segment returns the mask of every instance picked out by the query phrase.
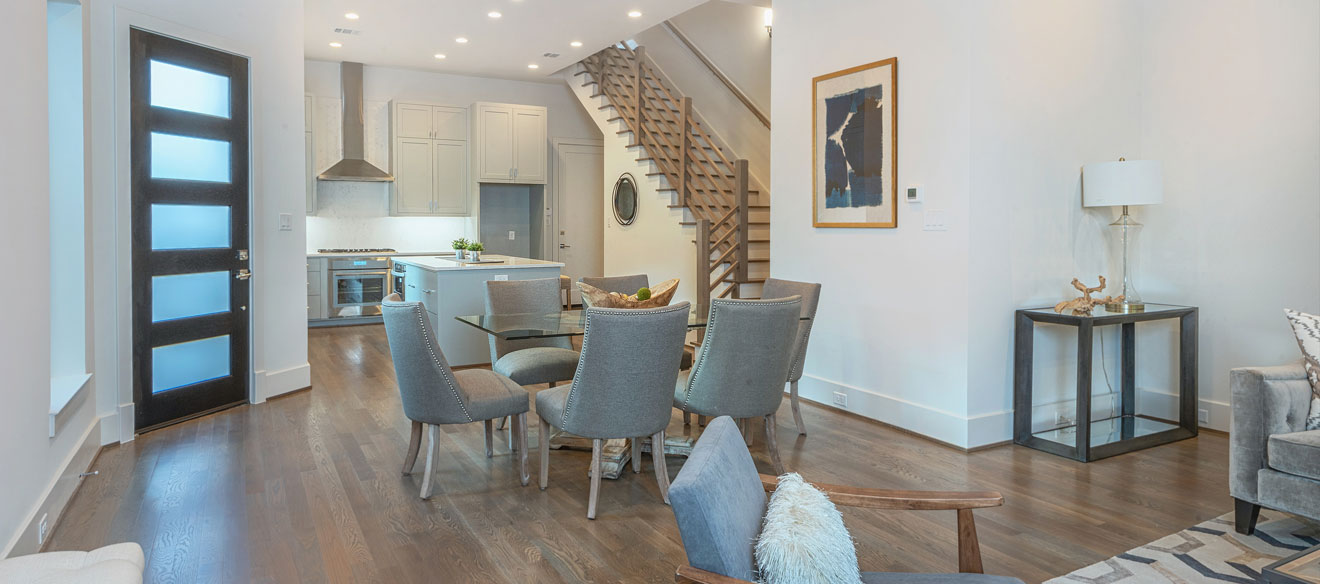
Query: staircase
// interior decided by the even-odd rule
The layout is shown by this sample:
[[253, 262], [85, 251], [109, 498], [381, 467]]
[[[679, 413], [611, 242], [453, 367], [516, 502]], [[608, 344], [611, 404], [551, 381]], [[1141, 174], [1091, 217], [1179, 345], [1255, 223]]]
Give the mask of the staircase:
[[574, 77], [585, 77], [582, 87], [595, 86], [592, 96], [606, 99], [600, 110], [613, 110], [608, 121], [624, 123], [618, 134], [631, 134], [629, 148], [637, 148], [637, 161], [650, 163], [649, 176], [660, 177], [664, 184], [660, 191], [673, 193], [670, 207], [684, 209], [682, 225], [695, 226], [696, 282], [696, 304], [709, 305], [710, 298], [756, 298], [769, 271], [769, 193], [750, 179], [747, 159], [737, 159], [729, 149], [716, 140], [694, 113], [692, 99], [681, 95], [647, 57], [643, 46], [632, 49], [621, 43], [585, 58]]

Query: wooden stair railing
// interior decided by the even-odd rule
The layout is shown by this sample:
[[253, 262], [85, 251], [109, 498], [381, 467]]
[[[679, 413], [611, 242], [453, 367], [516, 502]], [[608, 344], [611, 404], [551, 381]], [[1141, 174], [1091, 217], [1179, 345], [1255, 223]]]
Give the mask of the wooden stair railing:
[[631, 145], [640, 146], [644, 153], [638, 160], [649, 161], [666, 181], [677, 197], [678, 205], [688, 210], [696, 227], [697, 281], [697, 304], [708, 305], [710, 298], [743, 297], [743, 285], [750, 283], [749, 267], [752, 262], [769, 260], [750, 258], [751, 193], [747, 159], [729, 159], [725, 149], [693, 114], [692, 99], [670, 89], [660, 73], [647, 59], [644, 46], [630, 49], [622, 43], [603, 50], [582, 60], [583, 70], [578, 73], [591, 76], [584, 85], [594, 84], [598, 87], [592, 96], [604, 96], [608, 103], [600, 109], [614, 108], [618, 115], [610, 119], [622, 121], [634, 137]]

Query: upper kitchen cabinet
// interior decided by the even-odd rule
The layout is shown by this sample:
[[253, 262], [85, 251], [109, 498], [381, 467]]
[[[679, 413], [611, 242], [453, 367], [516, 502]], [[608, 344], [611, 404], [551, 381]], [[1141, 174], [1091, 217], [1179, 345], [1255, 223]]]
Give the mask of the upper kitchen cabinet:
[[547, 147], [547, 111], [545, 107], [494, 103], [477, 103], [471, 108], [474, 126], [473, 137], [475, 150], [474, 171], [477, 182], [529, 184], [545, 184], [547, 180], [548, 152]]
[[394, 102], [392, 107], [394, 124], [393, 155], [394, 166], [392, 172], [395, 177], [391, 195], [391, 214], [407, 216], [469, 216], [468, 141], [468, 108], [414, 103]]

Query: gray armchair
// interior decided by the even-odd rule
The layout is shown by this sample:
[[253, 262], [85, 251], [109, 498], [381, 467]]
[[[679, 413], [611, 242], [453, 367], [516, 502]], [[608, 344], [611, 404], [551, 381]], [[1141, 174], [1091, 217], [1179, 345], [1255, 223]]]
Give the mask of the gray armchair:
[[[756, 580], [756, 566], [753, 549], [760, 534], [767, 505], [766, 492], [772, 492], [777, 485], [777, 477], [758, 474], [741, 434], [731, 418], [721, 417], [712, 421], [700, 437], [670, 490], [674, 512], [689, 565], [678, 568], [675, 581], [682, 583], [731, 584]], [[962, 492], [896, 491], [816, 484], [836, 505], [887, 510], [957, 510], [959, 570], [965, 574], [944, 574], [862, 573], [862, 584], [1022, 584], [1015, 578], [981, 575], [982, 565], [972, 510], [1003, 505], [1000, 493], [989, 491]]]
[[801, 416], [799, 406], [798, 383], [803, 374], [805, 357], [812, 327], [818, 307], [821, 288], [820, 284], [768, 278], [763, 285], [761, 297], [765, 299], [782, 298], [793, 296], [802, 296], [801, 316], [807, 318], [798, 322], [798, 332], [794, 349], [792, 366], [787, 380], [790, 386], [790, 400], [793, 417], [800, 435], [806, 435], [805, 426]]
[[493, 456], [493, 420], [513, 416], [511, 448], [519, 453], [520, 481], [525, 486], [529, 481], [527, 466], [526, 414], [529, 410], [528, 392], [505, 376], [485, 369], [469, 369], [456, 372], [450, 368], [431, 329], [430, 320], [421, 302], [403, 302], [396, 292], [382, 302], [383, 319], [405, 416], [412, 421], [411, 437], [403, 467], [403, 474], [410, 474], [415, 466], [424, 428], [428, 431], [429, 440], [424, 477], [421, 488], [421, 499], [431, 497], [434, 459], [438, 441], [438, 425], [484, 421], [486, 456]]
[[1261, 506], [1320, 520], [1320, 430], [1305, 431], [1304, 427], [1312, 395], [1303, 365], [1298, 364], [1275, 367], [1233, 369], [1231, 375], [1232, 427], [1230, 437], [1230, 492], [1235, 500], [1235, 526], [1238, 533], [1249, 534], [1253, 533]]
[[[560, 382], [571, 380], [578, 362], [578, 352], [573, 350], [569, 337], [514, 340], [502, 340], [491, 334], [489, 340], [492, 370], [508, 377], [520, 385], [548, 384], [552, 387]], [[560, 311], [560, 278], [527, 280], [486, 281], [485, 309], [487, 314], [552, 314]], [[503, 430], [505, 419], [500, 419], [498, 429]], [[511, 445], [514, 438], [511, 432], [509, 438]]]
[[776, 441], [776, 412], [783, 399], [783, 387], [791, 368], [793, 351], [797, 338], [802, 298], [794, 297], [771, 300], [743, 300], [713, 299], [711, 303], [705, 338], [692, 369], [680, 377], [674, 392], [673, 406], [685, 413], [708, 417], [729, 416], [742, 420], [759, 417], [764, 420], [768, 452], [777, 474], [784, 473]]
[[668, 480], [663, 447], [665, 434], [672, 412], [670, 404], [687, 327], [689, 303], [684, 303], [653, 309], [623, 309], [589, 308], [586, 312], [580, 364], [571, 385], [540, 391], [536, 397], [536, 410], [540, 420], [540, 489], [548, 486], [549, 438], [551, 426], [581, 437], [592, 439], [593, 447], [587, 517], [594, 520], [600, 485], [603, 440], [632, 438], [633, 471], [640, 472], [639, 442], [642, 437], [651, 436], [653, 462], [662, 499], [668, 504]]

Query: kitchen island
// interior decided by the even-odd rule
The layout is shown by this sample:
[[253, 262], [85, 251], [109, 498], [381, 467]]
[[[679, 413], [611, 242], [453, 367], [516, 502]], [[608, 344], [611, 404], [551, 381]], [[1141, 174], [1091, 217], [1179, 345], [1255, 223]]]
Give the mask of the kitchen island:
[[524, 280], [550, 278], [559, 279], [563, 263], [490, 254], [482, 254], [483, 263], [473, 263], [457, 260], [452, 257], [432, 256], [394, 257], [395, 266], [402, 266], [404, 279], [402, 293], [405, 301], [421, 301], [426, 309], [442, 351], [451, 366], [460, 366], [490, 363], [488, 335], [456, 320], [456, 316], [485, 313], [485, 282], [492, 280]]

